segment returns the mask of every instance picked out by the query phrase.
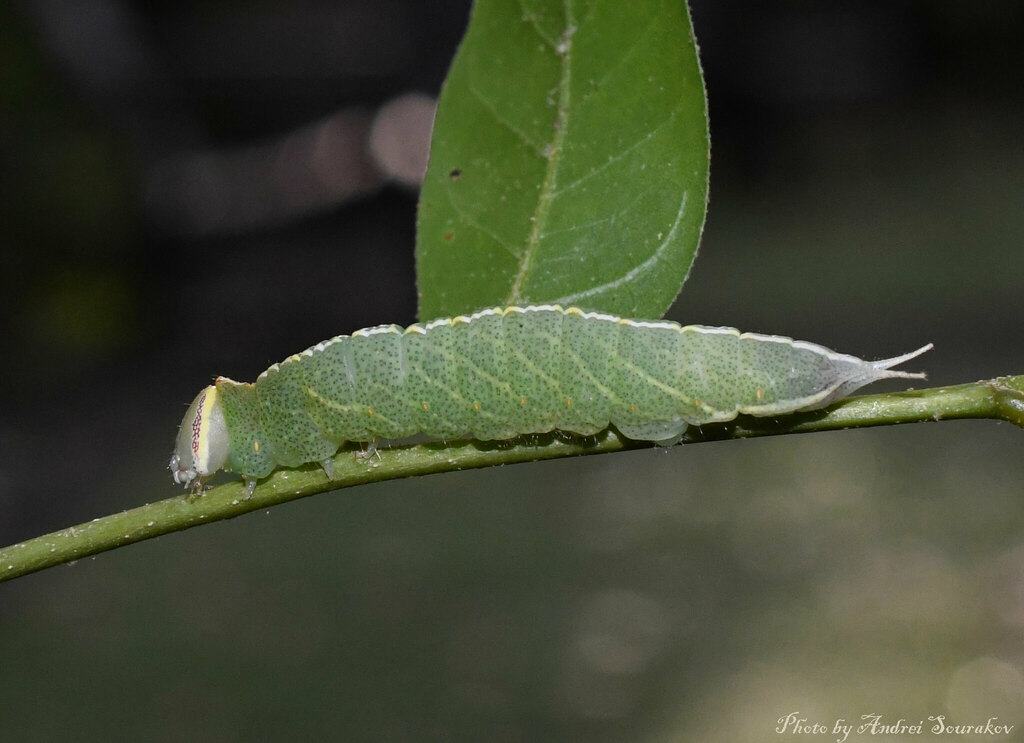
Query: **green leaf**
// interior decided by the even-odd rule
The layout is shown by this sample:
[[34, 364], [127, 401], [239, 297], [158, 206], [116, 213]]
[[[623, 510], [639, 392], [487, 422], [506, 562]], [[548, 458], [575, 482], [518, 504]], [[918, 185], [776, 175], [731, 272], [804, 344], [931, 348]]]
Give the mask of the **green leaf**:
[[555, 302], [632, 317], [661, 317], [678, 294], [695, 255], [705, 215], [709, 156], [706, 101], [686, 0], [477, 0], [469, 27], [442, 91], [418, 216], [417, 264], [421, 319], [467, 313], [485, 306]]

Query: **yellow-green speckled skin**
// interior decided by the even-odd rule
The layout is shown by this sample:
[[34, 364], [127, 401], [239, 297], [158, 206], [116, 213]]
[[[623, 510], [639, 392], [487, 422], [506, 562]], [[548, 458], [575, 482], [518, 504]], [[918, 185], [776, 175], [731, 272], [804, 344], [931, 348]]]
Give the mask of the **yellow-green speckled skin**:
[[627, 320], [555, 306], [495, 309], [411, 327], [380, 326], [329, 340], [268, 369], [251, 385], [220, 378], [217, 383], [232, 447], [227, 469], [252, 477], [264, 477], [277, 467], [325, 460], [346, 441], [363, 442], [422, 434], [437, 438], [507, 439], [520, 434], [563, 430], [589, 436], [613, 424], [627, 437], [660, 441], [677, 437], [687, 425], [729, 420], [739, 414], [774, 415], [815, 406], [873, 380], [859, 378], [867, 362], [811, 344], [774, 336], [741, 334], [734, 329]]

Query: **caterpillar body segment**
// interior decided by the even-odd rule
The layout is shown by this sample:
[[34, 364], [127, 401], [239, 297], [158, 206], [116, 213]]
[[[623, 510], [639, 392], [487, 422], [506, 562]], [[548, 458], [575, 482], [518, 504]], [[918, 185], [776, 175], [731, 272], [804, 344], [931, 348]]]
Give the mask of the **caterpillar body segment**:
[[552, 305], [487, 309], [477, 313], [402, 328], [392, 325], [369, 328], [325, 341], [270, 367], [252, 383], [240, 383], [221, 377], [196, 398], [182, 422], [171, 467], [176, 483], [199, 483], [222, 467], [250, 479], [264, 477], [277, 467], [327, 461], [346, 441], [369, 442], [418, 434], [447, 439], [469, 435], [479, 439], [507, 439], [522, 434], [562, 430], [589, 436], [613, 424], [627, 438], [668, 443], [680, 439], [687, 426], [732, 420], [739, 414], [769, 416], [822, 407], [878, 379], [924, 377], [890, 368], [931, 349], [931, 344], [903, 356], [870, 362], [807, 342], [716, 327], [627, 319]]

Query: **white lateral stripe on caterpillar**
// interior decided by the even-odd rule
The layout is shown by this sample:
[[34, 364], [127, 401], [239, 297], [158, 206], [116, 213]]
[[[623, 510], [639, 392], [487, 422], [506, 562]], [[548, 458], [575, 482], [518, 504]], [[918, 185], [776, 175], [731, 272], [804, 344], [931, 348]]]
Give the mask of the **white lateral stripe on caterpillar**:
[[[575, 315], [585, 318], [644, 328], [666, 328], [680, 329], [684, 328], [674, 321], [656, 321], [634, 320], [598, 312], [587, 312], [575, 307], [564, 308], [560, 305], [530, 305], [525, 307], [514, 306], [489, 308], [475, 312], [468, 316], [463, 315], [430, 321], [425, 325], [416, 322], [404, 328], [393, 324], [384, 324], [356, 330], [349, 335], [340, 335], [318, 343], [303, 351], [273, 365], [259, 374], [258, 379], [280, 368], [281, 364], [300, 359], [321, 351], [333, 344], [351, 337], [367, 337], [378, 334], [423, 334], [432, 329], [468, 323], [485, 317], [500, 316], [512, 313], [523, 314], [539, 312], [556, 312]], [[725, 332], [738, 335], [739, 331], [733, 328], [716, 328], [693, 325], [687, 327], [702, 332]]]

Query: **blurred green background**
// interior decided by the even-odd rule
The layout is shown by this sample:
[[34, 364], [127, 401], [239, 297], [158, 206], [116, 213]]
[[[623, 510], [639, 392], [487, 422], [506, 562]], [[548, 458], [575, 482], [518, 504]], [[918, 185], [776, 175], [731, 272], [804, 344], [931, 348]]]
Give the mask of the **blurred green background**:
[[[827, 725], [872, 713], [915, 722], [943, 714], [950, 723], [1013, 723], [1008, 740], [1024, 740], [1024, 434], [1003, 423], [950, 423], [692, 446], [444, 475], [341, 491], [131, 547], [0, 585], [0, 740], [772, 741], [778, 719], [792, 712]], [[177, 493], [165, 468], [182, 409], [214, 374], [249, 380], [271, 363], [331, 335], [377, 323], [414, 321], [414, 195], [403, 146], [424, 134], [412, 93], [435, 96], [467, 18], [466, 0], [271, 3], [21, 2], [0, 5], [0, 230], [5, 403], [0, 414], [0, 541], [5, 544]], [[866, 357], [890, 356], [933, 340], [937, 349], [921, 360], [935, 385], [1024, 372], [1021, 236], [1024, 232], [1024, 11], [1018, 2], [702, 2], [692, 4], [709, 89], [713, 156], [710, 217], [696, 267], [670, 318], [801, 337]]]

